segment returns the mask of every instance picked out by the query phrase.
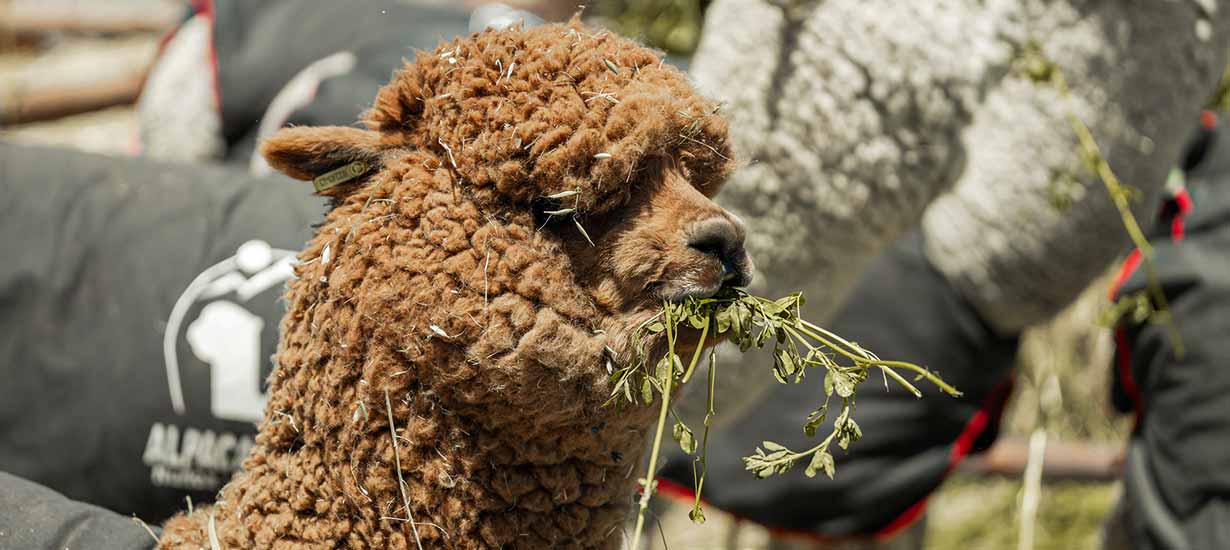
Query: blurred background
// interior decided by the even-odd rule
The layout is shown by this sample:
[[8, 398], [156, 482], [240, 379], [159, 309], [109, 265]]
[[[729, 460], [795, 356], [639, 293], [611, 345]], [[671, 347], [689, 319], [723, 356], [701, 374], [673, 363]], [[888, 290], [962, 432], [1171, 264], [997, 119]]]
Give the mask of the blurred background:
[[[1097, 549], [1099, 528], [1121, 491], [1116, 480], [1124, 441], [1131, 430], [1131, 419], [1111, 412], [1107, 396], [1113, 347], [1110, 331], [1097, 323], [1112, 276], [1110, 271], [1082, 293], [1080, 298], [1052, 321], [1025, 330], [1015, 367], [1015, 388], [1003, 420], [1001, 438], [989, 453], [966, 461], [931, 499], [925, 529], [925, 549], [1010, 549], [1018, 546], [1029, 435], [1043, 429], [1050, 439], [1040, 486], [1030, 489], [1037, 498], [1032, 548], [1060, 550]], [[113, 156], [141, 154], [137, 98], [169, 33], [185, 20], [189, 3], [178, 0], [0, 0], [0, 141], [60, 147]], [[649, 43], [684, 64], [700, 40], [703, 15], [710, 2], [698, 0], [594, 0], [584, 10], [585, 19]], [[727, 548], [768, 549], [768, 533], [750, 522], [737, 522], [717, 510], [709, 510], [705, 532], [720, 533]], [[665, 536], [673, 548], [700, 548], [714, 543], [696, 541], [698, 527], [669, 514], [664, 516]], [[565, 19], [577, 10], [576, 1], [526, 1], [506, 3], [549, 20]], [[456, 8], [457, 2], [422, 0], [417, 4]], [[482, 2], [468, 1], [463, 8], [476, 9]]]

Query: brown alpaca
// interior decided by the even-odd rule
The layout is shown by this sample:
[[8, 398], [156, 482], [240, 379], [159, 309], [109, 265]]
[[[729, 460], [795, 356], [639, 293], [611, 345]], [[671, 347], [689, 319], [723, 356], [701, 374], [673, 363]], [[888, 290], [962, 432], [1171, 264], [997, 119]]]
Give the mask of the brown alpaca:
[[359, 159], [375, 167], [364, 178], [327, 190], [336, 203], [305, 249], [291, 285], [268, 407], [253, 452], [213, 506], [170, 519], [159, 544], [162, 549], [211, 548], [211, 531], [222, 549], [417, 548], [472, 549], [619, 548], [654, 407], [603, 407], [609, 395], [608, 363], [627, 360], [632, 328], [655, 313], [663, 300], [711, 294], [724, 284], [745, 284], [750, 272], [740, 223], [710, 201], [731, 166], [724, 124], [714, 104], [697, 96], [681, 73], [634, 42], [574, 24], [477, 34], [417, 55], [380, 93], [363, 119], [368, 128], [298, 128], [285, 130], [263, 145], [270, 164], [296, 178], [309, 179]]

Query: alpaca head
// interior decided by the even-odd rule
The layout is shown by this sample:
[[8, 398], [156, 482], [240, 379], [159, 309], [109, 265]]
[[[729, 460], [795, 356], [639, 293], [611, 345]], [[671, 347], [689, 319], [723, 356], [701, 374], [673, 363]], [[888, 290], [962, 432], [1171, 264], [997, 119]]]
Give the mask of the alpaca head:
[[[363, 119], [367, 128], [294, 128], [281, 131], [262, 146], [270, 165], [295, 178], [309, 179], [361, 161], [360, 177], [324, 190], [334, 204], [301, 256], [287, 295], [288, 305], [264, 423], [252, 456], [224, 496], [247, 518], [235, 541], [290, 535], [287, 526], [259, 521], [274, 509], [346, 519], [337, 532], [360, 530], [366, 541], [407, 535], [405, 524], [389, 524], [394, 504], [408, 499], [416, 513], [449, 533], [450, 548], [545, 548], [571, 541], [577, 547], [612, 547], [652, 409], [617, 410], [604, 405], [611, 391], [607, 366], [610, 353], [629, 358], [632, 332], [666, 301], [713, 294], [724, 285], [745, 285], [751, 276], [741, 223], [710, 200], [732, 166], [725, 125], [715, 104], [695, 94], [684, 75], [635, 42], [574, 24], [480, 33], [419, 54], [386, 84]], [[274, 507], [268, 501], [293, 490], [294, 500]], [[400, 495], [396, 477], [404, 477], [409, 496]], [[401, 446], [395, 449], [389, 432], [398, 430]]]
[[[357, 159], [377, 168], [394, 166], [411, 156], [431, 155], [423, 164], [448, 172], [453, 190], [487, 219], [515, 223], [533, 232], [564, 260], [573, 281], [607, 319], [602, 329], [614, 328], [619, 335], [657, 310], [663, 300], [712, 295], [724, 285], [743, 286], [751, 280], [751, 260], [743, 249], [744, 224], [711, 201], [732, 165], [725, 126], [716, 104], [694, 93], [681, 73], [664, 63], [658, 54], [632, 42], [573, 23], [530, 30], [490, 31], [422, 53], [393, 77], [364, 117], [367, 128], [294, 128], [265, 143], [264, 152], [274, 166], [295, 177], [307, 180]], [[323, 192], [341, 201], [363, 191], [361, 182]]]

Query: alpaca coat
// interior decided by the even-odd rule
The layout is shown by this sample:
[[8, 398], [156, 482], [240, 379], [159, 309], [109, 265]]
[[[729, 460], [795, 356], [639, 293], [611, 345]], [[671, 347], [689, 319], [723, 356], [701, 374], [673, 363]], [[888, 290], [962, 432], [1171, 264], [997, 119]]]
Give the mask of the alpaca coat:
[[[757, 260], [757, 291], [770, 295], [801, 290], [809, 297], [804, 315], [823, 322], [838, 312], [871, 260], [909, 229], [922, 225], [927, 259], [1001, 336], [1008, 337], [1057, 313], [1108, 267], [1130, 238], [1100, 178], [1085, 166], [1067, 115], [1072, 112], [1087, 124], [1115, 173], [1142, 196], [1130, 204], [1142, 220], [1163, 190], [1170, 165], [1226, 67], [1230, 12], [1212, 2], [970, 1], [966, 0], [777, 2], [768, 0], [717, 0], [706, 13], [705, 30], [690, 69], [701, 90], [725, 102], [736, 152], [751, 163], [733, 175], [720, 201], [749, 223], [748, 250]], [[726, 419], [739, 417], [770, 384], [758, 375], [767, 359], [720, 381], [745, 402], [726, 404]], [[1025, 50], [1035, 45], [1064, 72], [1072, 94], [1064, 98], [1050, 84], [1032, 81], [1025, 70]], [[1066, 209], [1053, 206], [1056, 198], [1072, 203]]]
[[[1086, 169], [1066, 114], [1074, 113], [1087, 123], [1117, 175], [1144, 195], [1132, 205], [1143, 220], [1161, 193], [1169, 169], [1226, 66], [1230, 11], [1214, 2], [1132, 2], [969, 0], [776, 2], [767, 0], [718, 0], [706, 13], [705, 30], [691, 68], [701, 90], [727, 102], [736, 150], [753, 163], [733, 176], [721, 201], [750, 223], [749, 249], [757, 259], [760, 286], [771, 292], [805, 290], [811, 318], [829, 318], [847, 297], [863, 268], [887, 245], [921, 222], [929, 259], [1002, 335], [1010, 335], [1059, 311], [1109, 265], [1129, 241], [1117, 211], [1096, 174]], [[1033, 82], [1024, 70], [1025, 50], [1035, 45], [1066, 74], [1072, 97], [1062, 98], [1051, 85]], [[1055, 195], [1069, 197], [1070, 209], [1052, 207]]]

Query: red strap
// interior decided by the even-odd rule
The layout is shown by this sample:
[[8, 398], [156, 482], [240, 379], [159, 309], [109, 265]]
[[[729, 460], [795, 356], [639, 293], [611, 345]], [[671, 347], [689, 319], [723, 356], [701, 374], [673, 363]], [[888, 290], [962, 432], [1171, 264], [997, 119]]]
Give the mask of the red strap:
[[[942, 475], [941, 481], [949, 475], [970, 452], [979, 438], [993, 422], [997, 426], [1002, 414], [1004, 407], [1014, 385], [1013, 375], [1011, 374], [987, 396], [979, 410], [970, 418], [952, 446], [947, 467]], [[875, 535], [879, 541], [891, 538], [907, 528], [920, 518], [925, 510], [929, 495], [921, 499], [880, 530]]]
[[1210, 110], [1204, 110], [1201, 114], [1201, 124], [1204, 129], [1208, 130], [1212, 130], [1216, 128], [1217, 121], [1217, 117], [1216, 113]]
[[1129, 279], [1139, 266], [1142, 259], [1142, 255], [1139, 249], [1134, 249], [1127, 257], [1124, 261], [1117, 275], [1108, 290], [1108, 299], [1113, 302], [1118, 298], [1118, 293], [1124, 283]]
[[[1123, 390], [1132, 401], [1137, 423], [1143, 416], [1143, 398], [1131, 370], [1132, 349], [1125, 330], [1121, 327], [1114, 329], [1114, 335], [1116, 347], [1115, 364]], [[1174, 242], [1180, 242], [1184, 239], [1185, 220], [1192, 210], [1193, 203], [1187, 188], [1181, 188], [1175, 192], [1172, 198], [1177, 209], [1171, 221], [1171, 237]], [[1108, 298], [1112, 301], [1117, 299], [1120, 288], [1132, 275], [1141, 263], [1142, 255], [1139, 249], [1135, 249], [1125, 260], [1109, 290]], [[1207, 126], [1216, 122], [1216, 116], [1206, 112], [1201, 121]]]
[[1122, 328], [1115, 328], [1114, 335], [1116, 346], [1115, 362], [1123, 390], [1132, 401], [1137, 423], [1143, 416], [1143, 399], [1131, 369], [1131, 347], [1127, 339], [1126, 331]]
[[1176, 192], [1173, 199], [1178, 209], [1171, 222], [1171, 237], [1174, 242], [1179, 242], [1184, 238], [1185, 222], [1186, 217], [1190, 214], [1193, 206], [1192, 200], [1186, 188], [1182, 188]]
[[893, 537], [906, 529], [915, 523], [922, 515], [925, 511], [930, 495], [927, 495], [912, 505], [904, 512], [886, 526], [876, 533], [875, 538], [882, 541]]

